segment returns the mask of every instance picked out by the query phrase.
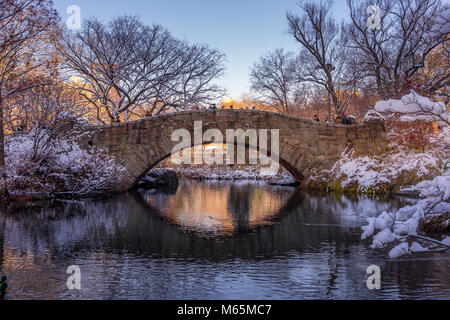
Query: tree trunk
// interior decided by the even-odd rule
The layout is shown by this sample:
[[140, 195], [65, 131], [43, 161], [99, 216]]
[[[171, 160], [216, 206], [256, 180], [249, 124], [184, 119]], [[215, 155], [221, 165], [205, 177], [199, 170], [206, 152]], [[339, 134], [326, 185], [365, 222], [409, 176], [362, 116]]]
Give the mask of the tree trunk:
[[327, 105], [328, 111], [328, 120], [331, 124], [332, 123], [334, 122], [334, 118], [332, 122], [331, 110], [332, 112], [331, 107], [331, 97], [329, 93], [328, 94], [328, 107]]
[[0, 97], [0, 168], [4, 168], [5, 166], [5, 154], [4, 135], [4, 126], [3, 111], [3, 107], [2, 100]]

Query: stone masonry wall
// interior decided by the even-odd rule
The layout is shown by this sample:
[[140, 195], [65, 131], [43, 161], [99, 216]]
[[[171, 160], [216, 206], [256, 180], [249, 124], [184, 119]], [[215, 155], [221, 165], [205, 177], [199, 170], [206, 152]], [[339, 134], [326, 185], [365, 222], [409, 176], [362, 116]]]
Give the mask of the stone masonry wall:
[[358, 156], [373, 153], [386, 145], [384, 123], [373, 123], [361, 125], [351, 125], [331, 124], [270, 112], [255, 110], [240, 110], [220, 109], [215, 110], [187, 111], [161, 115], [156, 117], [143, 119], [132, 122], [90, 127], [89, 133], [79, 140], [80, 144], [86, 148], [93, 146], [102, 147], [128, 168], [128, 180], [130, 188], [150, 169], [169, 156], [174, 146], [180, 142], [171, 140], [172, 131], [182, 128], [189, 130], [193, 141], [194, 135], [194, 121], [202, 121], [203, 133], [208, 129], [219, 129], [225, 138], [226, 129], [279, 129], [280, 141], [280, 150], [279, 154], [280, 162], [295, 178], [301, 180], [308, 176], [312, 170], [330, 169], [339, 158], [343, 150], [350, 146]]

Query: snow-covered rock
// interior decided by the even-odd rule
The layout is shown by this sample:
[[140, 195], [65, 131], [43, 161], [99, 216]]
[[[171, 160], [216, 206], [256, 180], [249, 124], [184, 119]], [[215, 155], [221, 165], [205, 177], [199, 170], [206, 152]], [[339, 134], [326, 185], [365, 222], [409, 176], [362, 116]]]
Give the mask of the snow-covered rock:
[[388, 228], [386, 228], [378, 233], [373, 237], [373, 241], [371, 247], [372, 249], [376, 249], [383, 248], [389, 243], [394, 241], [400, 238], [399, 236], [394, 233]]
[[367, 123], [370, 122], [381, 122], [385, 120], [385, 119], [382, 114], [374, 110], [369, 110], [366, 114], [364, 118], [363, 117], [363, 122]]
[[370, 217], [366, 219], [368, 223], [366, 226], [362, 226], [363, 233], [361, 237], [362, 240], [364, 240], [373, 235], [375, 231], [375, 225], [376, 227], [375, 218]]
[[176, 188], [179, 183], [178, 179], [177, 174], [174, 170], [164, 169], [153, 169], [148, 172], [138, 183], [138, 188], [144, 188], [149, 189], [161, 187], [172, 187]]
[[290, 177], [282, 178], [284, 177], [278, 178], [280, 177], [274, 177], [276, 178], [267, 179], [267, 183], [271, 185], [291, 186], [295, 186], [299, 184], [299, 182], [295, 179]]
[[[367, 218], [367, 225], [362, 227], [363, 232], [361, 238], [366, 239], [373, 236], [371, 248], [381, 248], [392, 242], [403, 240], [408, 236], [417, 234], [421, 221], [425, 221], [430, 218], [441, 217], [439, 223], [447, 223], [444, 215], [450, 211], [450, 171], [448, 167], [450, 160], [450, 115], [444, 103], [432, 101], [412, 91], [407, 95], [403, 96], [401, 100], [392, 99], [376, 103], [374, 110], [369, 111], [365, 116], [368, 121], [391, 117], [393, 113], [400, 115], [399, 121], [409, 122], [418, 120], [429, 121], [436, 121], [440, 127], [439, 135], [430, 137], [428, 149], [424, 152], [419, 153], [409, 152], [396, 145], [395, 153], [389, 153], [379, 156], [354, 158], [351, 153], [347, 154], [343, 153], [341, 158], [336, 164], [332, 171], [341, 182], [342, 187], [356, 185], [360, 192], [384, 183], [388, 184], [399, 177], [399, 182], [410, 173], [415, 175], [410, 178], [426, 180], [412, 186], [406, 186], [401, 189], [400, 193], [419, 196], [420, 200], [416, 204], [403, 207], [395, 212], [382, 212], [379, 216]], [[404, 242], [391, 250], [389, 256], [393, 258], [401, 256], [409, 252], [422, 252], [428, 249], [415, 242], [409, 249], [408, 243]], [[445, 23], [439, 27], [448, 28], [448, 16]], [[450, 9], [442, 17], [450, 15]], [[376, 234], [376, 230], [382, 230]]]
[[402, 242], [402, 243], [394, 247], [389, 253], [389, 257], [392, 259], [394, 259], [409, 253], [409, 246], [407, 242]]
[[174, 168], [180, 178], [180, 179], [185, 178], [189, 179], [208, 180], [258, 180], [265, 181], [270, 184], [277, 185], [285, 185], [290, 186], [299, 184], [285, 169], [281, 170], [277, 175], [268, 175], [263, 172], [259, 166], [241, 166], [237, 167], [217, 166], [195, 166], [187, 168], [179, 167]]

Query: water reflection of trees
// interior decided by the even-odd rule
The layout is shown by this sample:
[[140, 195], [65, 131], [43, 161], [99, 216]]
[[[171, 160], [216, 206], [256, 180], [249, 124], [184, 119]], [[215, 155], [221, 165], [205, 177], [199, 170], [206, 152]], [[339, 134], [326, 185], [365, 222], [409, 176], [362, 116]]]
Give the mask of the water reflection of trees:
[[[219, 193], [203, 193], [195, 186], [191, 186], [183, 197], [153, 194], [151, 204], [139, 194], [122, 195], [113, 199], [78, 202], [67, 202], [42, 208], [27, 209], [11, 208], [0, 210], [0, 268], [2, 272], [17, 274], [23, 286], [40, 286], [40, 290], [52, 290], [66, 294], [63, 287], [54, 288], [49, 284], [56, 279], [65, 277], [65, 269], [72, 261], [85, 264], [89, 271], [87, 277], [93, 282], [88, 286], [102, 286], [97, 277], [114, 284], [102, 298], [120, 297], [125, 287], [134, 283], [159, 291], [159, 297], [173, 297], [174, 292], [189, 292], [192, 280], [200, 283], [214, 292], [218, 278], [207, 269], [209, 265], [240, 266], [233, 277], [239, 278], [239, 272], [253, 272], [250, 266], [272, 259], [277, 262], [271, 267], [265, 263], [265, 272], [272, 272], [286, 281], [286, 287], [299, 280], [299, 285], [317, 278], [323, 286], [322, 296], [333, 297], [346, 290], [361, 290], [367, 265], [374, 263], [384, 267], [386, 279], [395, 285], [400, 294], [411, 292], [429, 283], [450, 284], [449, 274], [440, 260], [409, 263], [389, 263], [382, 257], [374, 261], [372, 252], [359, 242], [360, 232], [357, 226], [362, 208], [353, 200], [345, 197], [333, 198], [328, 195], [313, 195], [290, 189], [271, 189], [273, 199], [269, 201], [265, 194], [264, 188], [241, 185], [231, 188], [221, 184]], [[179, 227], [174, 220], [167, 220], [163, 211], [173, 209], [179, 216], [183, 210], [198, 209], [202, 207], [200, 203], [192, 203], [192, 199], [209, 202], [209, 210], [215, 208], [223, 213], [225, 220], [237, 223], [239, 232], [233, 236], [206, 236], [198, 232]], [[267, 216], [261, 209], [265, 221], [271, 220], [276, 222], [255, 227], [251, 213], [253, 208], [268, 208], [264, 201], [268, 201], [269, 207], [276, 203], [276, 211]], [[363, 206], [373, 210], [399, 206], [394, 202], [360, 201]], [[196, 274], [204, 268], [204, 275], [191, 278], [184, 273], [192, 272]], [[300, 265], [289, 265], [289, 259], [294, 254]], [[89, 288], [98, 295], [102, 288]], [[252, 261], [247, 266], [235, 261]], [[229, 198], [222, 197], [222, 191], [228, 192]], [[285, 261], [286, 267], [280, 268], [280, 261]], [[408, 276], [410, 272], [415, 275], [414, 281]], [[229, 228], [235, 230], [236, 223]], [[362, 290], [361, 295], [368, 294]]]
[[[242, 185], [229, 188], [225, 185], [211, 195], [193, 187], [181, 197], [154, 195], [151, 208], [148, 199], [143, 198], [137, 193], [107, 200], [64, 202], [45, 207], [3, 208], [0, 218], [3, 246], [11, 246], [24, 252], [31, 249], [37, 255], [44, 250], [71, 247], [88, 248], [103, 247], [107, 250], [126, 250], [168, 256], [172, 254], [192, 256], [207, 257], [210, 250], [215, 255], [223, 253], [224, 257], [246, 251], [242, 257], [260, 255], [274, 251], [283, 252], [317, 247], [323, 240], [342, 241], [351, 235], [346, 230], [357, 231], [356, 226], [345, 221], [345, 216], [363, 218], [356, 214], [361, 210], [355, 207], [355, 201], [342, 197], [339, 202], [322, 195], [315, 196], [290, 189], [273, 189], [269, 193], [260, 188]], [[202, 203], [213, 203], [207, 207], [209, 211], [215, 209], [222, 215], [222, 221], [232, 221], [242, 233], [238, 237], [230, 239], [204, 236], [178, 227], [174, 218], [169, 224], [163, 219], [164, 211], [182, 214], [182, 210], [201, 209]], [[396, 205], [388, 202], [377, 205], [375, 199], [371, 206], [377, 206], [377, 210]], [[257, 217], [251, 217], [251, 210], [256, 208], [253, 214]], [[267, 213], [268, 208], [276, 211]], [[258, 228], [258, 222], [265, 227]], [[277, 223], [267, 224], [269, 220]]]
[[237, 185], [231, 185], [229, 189], [227, 209], [231, 214], [234, 224], [234, 229], [238, 232], [248, 232], [250, 227], [249, 222], [250, 220], [251, 192], [250, 188], [246, 187], [240, 187]]

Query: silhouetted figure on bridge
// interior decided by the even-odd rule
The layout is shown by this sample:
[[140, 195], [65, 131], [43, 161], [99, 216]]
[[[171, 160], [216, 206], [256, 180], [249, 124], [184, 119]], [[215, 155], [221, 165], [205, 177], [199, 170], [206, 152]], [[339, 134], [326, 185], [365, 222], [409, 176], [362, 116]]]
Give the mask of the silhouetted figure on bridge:
[[350, 121], [346, 114], [344, 113], [342, 117], [342, 124], [347, 125], [351, 124], [350, 123]]

